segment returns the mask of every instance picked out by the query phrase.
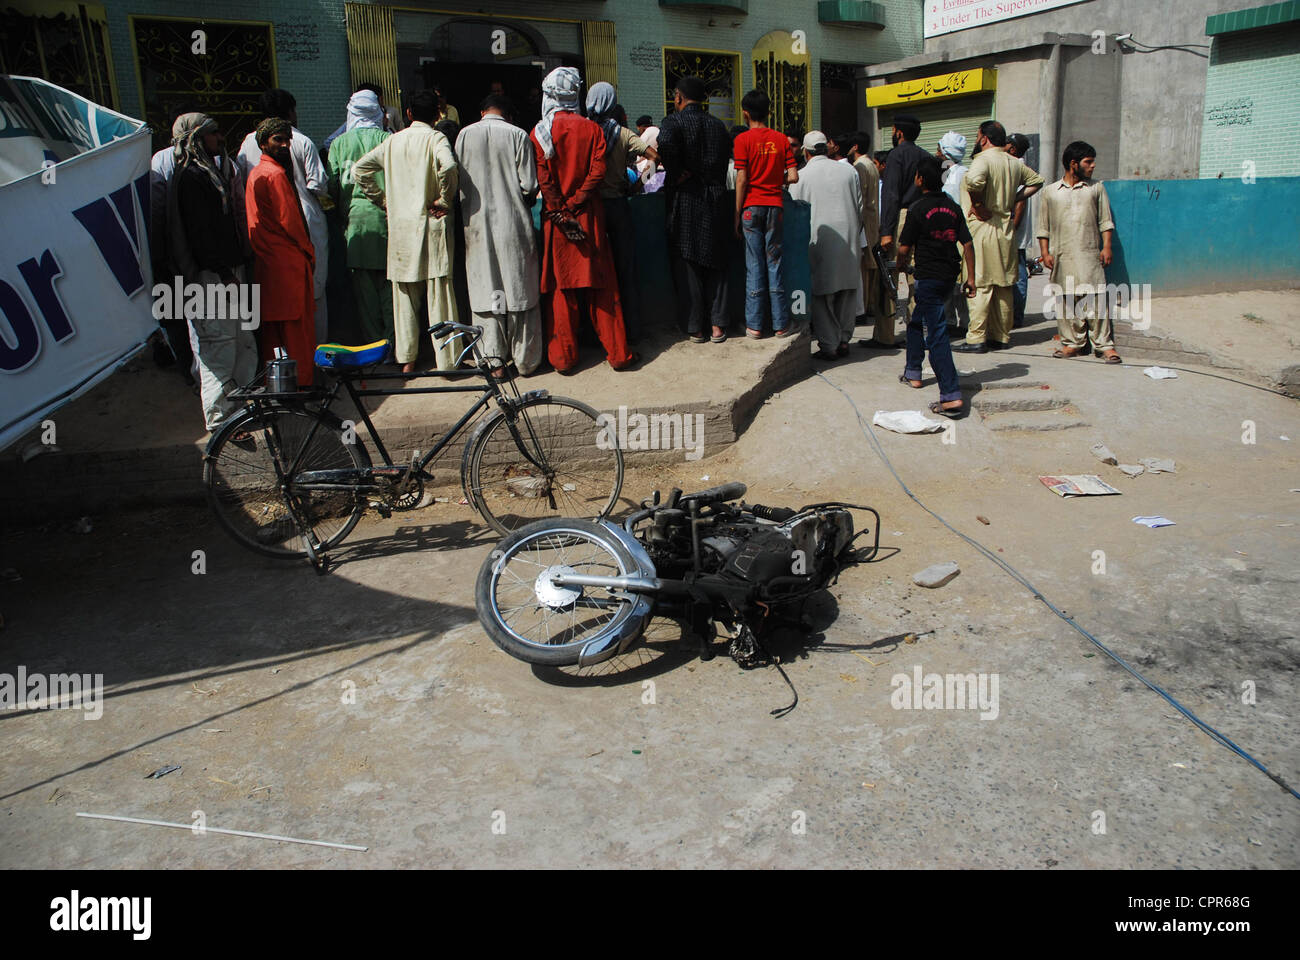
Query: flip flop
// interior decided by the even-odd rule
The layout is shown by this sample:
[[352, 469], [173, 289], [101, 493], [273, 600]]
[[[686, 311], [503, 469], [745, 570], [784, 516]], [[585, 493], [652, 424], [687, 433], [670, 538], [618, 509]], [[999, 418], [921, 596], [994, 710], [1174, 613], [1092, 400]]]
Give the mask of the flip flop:
[[899, 378], [899, 382], [904, 384], [914, 389], [920, 389], [924, 386], [922, 382], [914, 382], [907, 378], [905, 374], [900, 374]]
[[790, 326], [782, 330], [774, 331], [773, 337], [783, 339], [794, 335], [796, 332], [793, 326]]
[[728, 338], [725, 332], [720, 336], [715, 335], [710, 337], [710, 343], [721, 343], [725, 342]]
[[690, 342], [700, 344], [707, 342], [707, 338], [701, 335], [697, 334], [693, 334], [689, 336]]
[[928, 408], [931, 413], [945, 417], [949, 419], [958, 419], [965, 415], [965, 404], [964, 400], [961, 407], [946, 409], [942, 406], [942, 401], [936, 401], [929, 404]]

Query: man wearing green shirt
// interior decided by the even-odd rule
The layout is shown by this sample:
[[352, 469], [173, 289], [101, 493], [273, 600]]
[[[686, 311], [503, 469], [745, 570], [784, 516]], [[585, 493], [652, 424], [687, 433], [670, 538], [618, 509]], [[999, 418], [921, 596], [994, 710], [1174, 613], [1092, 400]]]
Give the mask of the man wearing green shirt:
[[355, 185], [352, 172], [353, 164], [391, 135], [383, 129], [384, 112], [377, 95], [372, 91], [363, 89], [354, 94], [348, 102], [346, 131], [332, 142], [328, 154], [331, 191], [343, 219], [348, 263], [363, 341], [370, 342], [394, 337], [392, 288], [387, 279], [387, 216], [384, 210], [370, 201]]

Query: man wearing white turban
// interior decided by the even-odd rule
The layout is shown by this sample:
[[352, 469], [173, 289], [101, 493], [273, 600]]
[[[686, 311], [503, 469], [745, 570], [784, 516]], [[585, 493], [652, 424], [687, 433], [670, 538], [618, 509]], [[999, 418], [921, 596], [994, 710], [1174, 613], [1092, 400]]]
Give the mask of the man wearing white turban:
[[[936, 156], [942, 161], [948, 164], [943, 183], [943, 192], [960, 207], [962, 183], [967, 169], [962, 163], [967, 143], [965, 136], [950, 129], [939, 141]], [[945, 322], [949, 325], [961, 328], [969, 325], [969, 309], [962, 285], [967, 279], [963, 260], [955, 285], [945, 304]]]
[[353, 176], [353, 165], [391, 135], [384, 130], [385, 115], [378, 96], [373, 90], [361, 89], [350, 97], [344, 131], [332, 141], [327, 156], [331, 190], [342, 220], [349, 272], [363, 341], [370, 342], [394, 338], [392, 287], [386, 278], [387, 262], [387, 215], [357, 188]]
[[611, 366], [618, 371], [632, 366], [637, 358], [627, 348], [619, 291], [599, 191], [606, 169], [606, 135], [599, 126], [577, 114], [581, 81], [577, 69], [560, 66], [543, 80], [543, 113], [532, 134], [539, 186], [543, 197], [543, 228], [544, 248], [540, 280], [548, 344], [548, 358], [555, 370], [566, 373], [577, 365], [578, 290], [586, 290], [592, 320]]

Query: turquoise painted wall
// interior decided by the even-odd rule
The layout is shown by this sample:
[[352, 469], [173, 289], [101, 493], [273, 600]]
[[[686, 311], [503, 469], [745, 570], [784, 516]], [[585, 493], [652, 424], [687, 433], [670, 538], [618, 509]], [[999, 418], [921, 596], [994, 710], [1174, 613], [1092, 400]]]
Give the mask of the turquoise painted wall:
[[[662, 192], [630, 198], [636, 238], [639, 288], [645, 326], [672, 329], [674, 324], [685, 324], [684, 316], [676, 305], [666, 238], [666, 197]], [[804, 290], [804, 312], [792, 318], [800, 324], [808, 321], [811, 309], [811, 270], [809, 256], [811, 207], [804, 202], [791, 200], [787, 194], [784, 202], [783, 281], [788, 300], [795, 291]], [[745, 255], [742, 240], [733, 237], [730, 246], [728, 301], [728, 313], [732, 334], [744, 335]]]
[[1105, 182], [1116, 228], [1114, 261], [1106, 274], [1110, 283], [1150, 284], [1154, 295], [1174, 295], [1265, 288], [1300, 288], [1300, 177], [1259, 178], [1252, 184], [1226, 178], [1219, 180], [1126, 180]]

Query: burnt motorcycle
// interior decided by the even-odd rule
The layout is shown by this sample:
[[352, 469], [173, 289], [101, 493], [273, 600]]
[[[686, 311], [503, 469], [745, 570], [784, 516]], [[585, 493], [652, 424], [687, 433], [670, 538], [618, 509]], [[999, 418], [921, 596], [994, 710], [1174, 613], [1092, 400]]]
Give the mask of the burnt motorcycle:
[[[675, 488], [661, 501], [658, 491], [622, 523], [556, 518], [531, 523], [511, 533], [483, 563], [476, 584], [476, 613], [489, 636], [502, 650], [523, 661], [548, 666], [593, 665], [628, 650], [655, 615], [679, 618], [698, 641], [701, 659], [711, 659], [719, 624], [730, 637], [728, 652], [744, 668], [771, 662], [762, 638], [774, 622], [797, 621], [807, 599], [830, 584], [846, 565], [871, 560], [879, 550], [879, 514], [872, 508], [837, 502], [815, 503], [795, 509], [736, 503], [748, 491], [744, 483], [728, 483], [689, 495]], [[875, 521], [855, 534], [851, 510], [867, 511]], [[856, 550], [855, 540], [873, 532], [872, 545]]]

